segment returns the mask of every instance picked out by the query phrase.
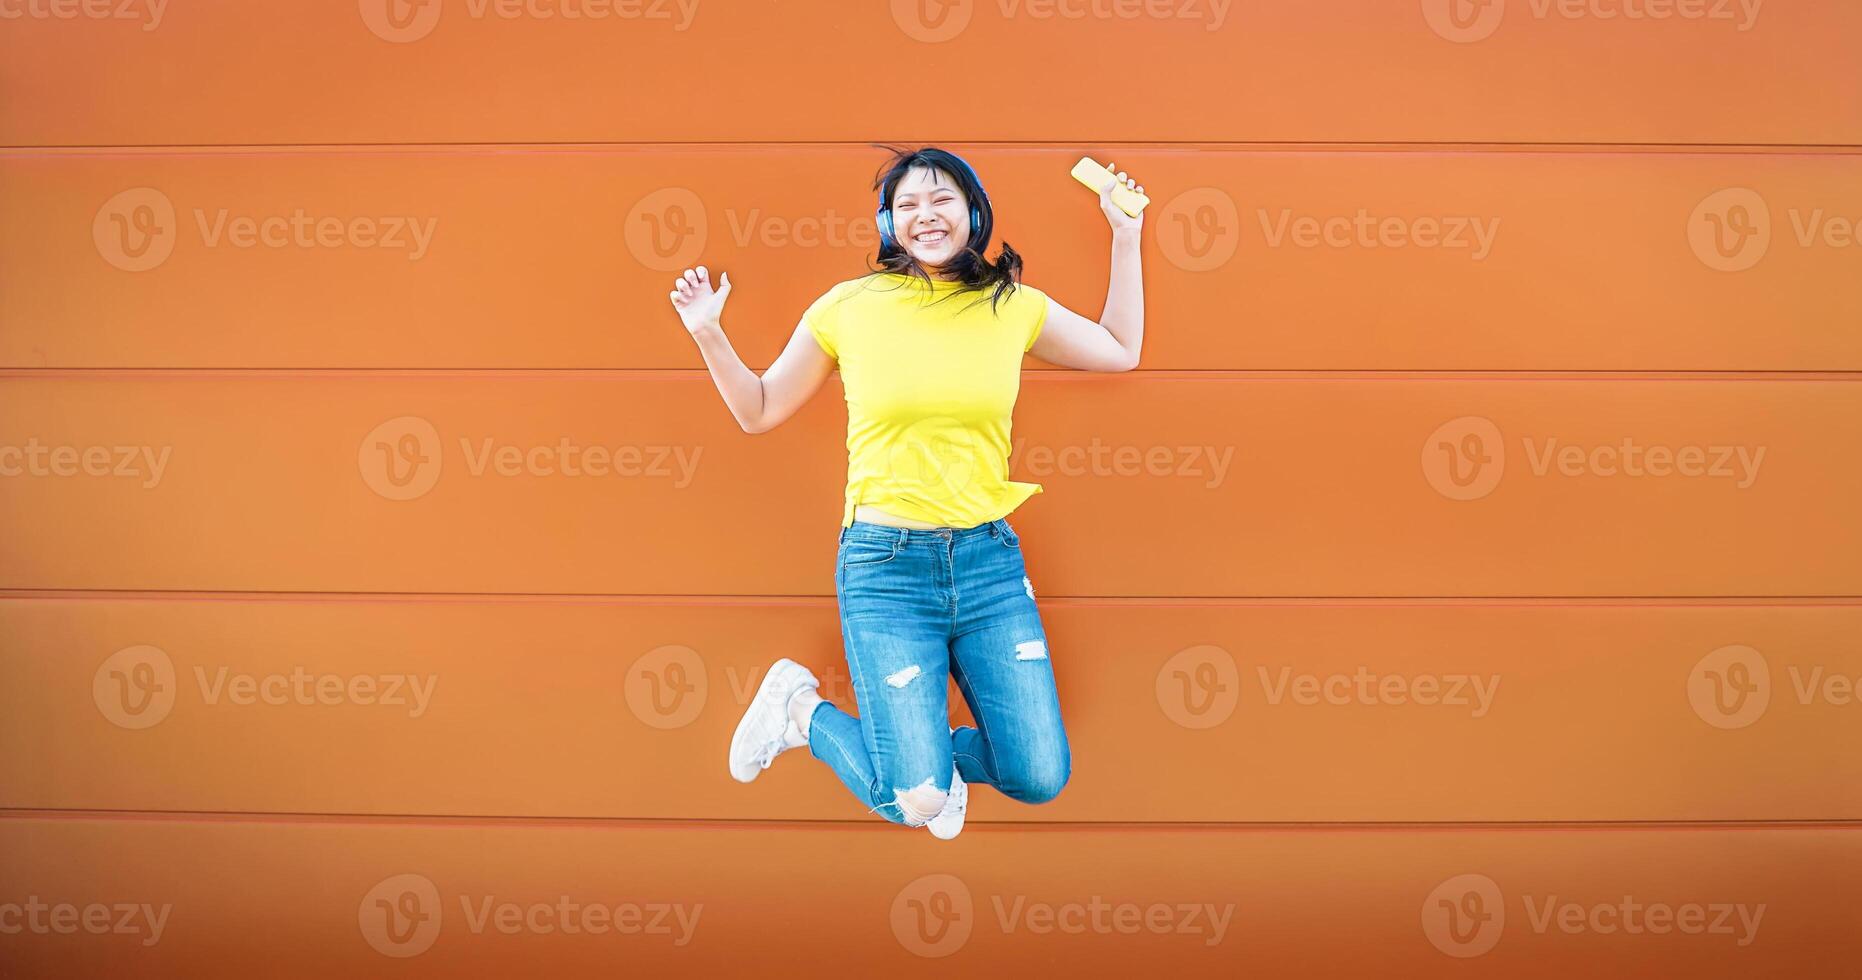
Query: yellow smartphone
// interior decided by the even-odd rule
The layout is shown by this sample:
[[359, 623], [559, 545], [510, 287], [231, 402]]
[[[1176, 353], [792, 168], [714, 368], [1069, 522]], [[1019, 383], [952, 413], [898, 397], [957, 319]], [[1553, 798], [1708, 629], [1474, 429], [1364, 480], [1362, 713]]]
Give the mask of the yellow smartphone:
[[1082, 157], [1071, 170], [1072, 176], [1088, 188], [1097, 193], [1109, 186], [1113, 187], [1111, 195], [1113, 203], [1130, 216], [1137, 217], [1149, 202], [1149, 198], [1118, 181], [1116, 175], [1089, 157]]

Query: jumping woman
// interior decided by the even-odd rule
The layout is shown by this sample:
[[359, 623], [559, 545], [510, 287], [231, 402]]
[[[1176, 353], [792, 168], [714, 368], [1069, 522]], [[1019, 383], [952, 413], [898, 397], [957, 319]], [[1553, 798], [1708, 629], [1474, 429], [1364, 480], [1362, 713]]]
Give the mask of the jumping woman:
[[[896, 154], [878, 176], [879, 269], [833, 286], [807, 309], [781, 354], [761, 378], [744, 366], [720, 326], [731, 283], [724, 273], [715, 289], [705, 266], [685, 270], [669, 296], [732, 413], [746, 433], [765, 433], [787, 420], [818, 391], [838, 362], [848, 409], [848, 475], [837, 555], [836, 588], [845, 653], [859, 716], [822, 699], [813, 673], [786, 657], [772, 664], [733, 734], [727, 758], [733, 778], [749, 783], [782, 752], [807, 745], [867, 807], [887, 819], [949, 840], [962, 829], [970, 783], [986, 783], [1012, 799], [1035, 805], [1055, 798], [1070, 777], [1071, 757], [1044, 631], [1018, 537], [1006, 516], [1043, 487], [1007, 479], [1011, 424], [1024, 353], [1061, 367], [1098, 372], [1126, 372], [1138, 365], [1144, 330], [1139, 218], [1129, 217], [1102, 190], [1098, 202], [1111, 228], [1110, 278], [1103, 315], [1094, 322], [1019, 281], [1023, 259], [1005, 242], [993, 263], [983, 257], [993, 229], [993, 209], [972, 167], [946, 150], [889, 148]], [[951, 729], [946, 687], [954, 677], [978, 726]], [[1122, 171], [1118, 183], [1142, 192]]]

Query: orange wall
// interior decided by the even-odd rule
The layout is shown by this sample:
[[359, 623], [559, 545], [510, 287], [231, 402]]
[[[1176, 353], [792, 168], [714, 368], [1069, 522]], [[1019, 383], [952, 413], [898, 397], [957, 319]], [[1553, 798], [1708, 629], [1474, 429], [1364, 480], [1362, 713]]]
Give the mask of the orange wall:
[[[1862, 6], [1835, 0], [1301, 0], [1054, 3], [492, 0], [311, 2], [0, 0], [0, 745], [0, 976], [439, 976], [965, 974], [1436, 976], [1847, 976], [1862, 798], [1854, 735], [1862, 707], [1862, 278]], [[664, 297], [674, 271], [702, 262], [737, 283], [724, 325], [746, 364], [766, 368], [808, 302], [871, 255], [876, 140], [947, 144], [977, 165], [1031, 282], [1090, 317], [1104, 300], [1107, 238], [1094, 202], [1065, 173], [1081, 154], [1130, 170], [1153, 196], [1143, 239], [1148, 335], [1139, 372], [1104, 377], [1026, 361], [1012, 474], [1047, 488], [1018, 513], [1075, 751], [1074, 780], [1054, 804], [1029, 809], [979, 787], [964, 836], [948, 844], [871, 819], [822, 766], [791, 756], [747, 788], [727, 779], [724, 745], [766, 663], [794, 656], [850, 704], [831, 581], [846, 424], [837, 377], [785, 427], [755, 438], [737, 429]], [[639, 471], [571, 477], [554, 461], [559, 449], [639, 453]], [[549, 465], [502, 474], [483, 453], [547, 449]], [[588, 929], [591, 906], [642, 914], [638, 929]], [[1666, 930], [1650, 906], [1703, 921]], [[410, 474], [382, 446], [425, 458]]]

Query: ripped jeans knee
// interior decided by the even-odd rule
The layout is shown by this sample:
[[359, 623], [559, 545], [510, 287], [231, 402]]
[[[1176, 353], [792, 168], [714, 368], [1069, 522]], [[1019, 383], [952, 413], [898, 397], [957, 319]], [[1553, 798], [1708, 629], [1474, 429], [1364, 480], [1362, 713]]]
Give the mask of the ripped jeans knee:
[[909, 827], [922, 827], [941, 812], [948, 797], [948, 792], [936, 787], [933, 779], [928, 778], [917, 786], [904, 790], [892, 789], [894, 799], [874, 806], [868, 812], [879, 812], [888, 819], [893, 819]]

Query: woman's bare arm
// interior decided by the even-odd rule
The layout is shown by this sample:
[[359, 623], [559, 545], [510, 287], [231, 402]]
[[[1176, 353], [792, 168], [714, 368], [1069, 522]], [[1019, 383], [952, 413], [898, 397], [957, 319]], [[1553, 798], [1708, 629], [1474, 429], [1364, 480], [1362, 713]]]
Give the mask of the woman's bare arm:
[[698, 348], [729, 410], [745, 432], [754, 434], [769, 431], [792, 416], [823, 386], [835, 363], [819, 345], [804, 322], [798, 324], [781, 354], [761, 378], [744, 364], [721, 327], [721, 312], [732, 287], [727, 273], [722, 275], [719, 286], [714, 290], [705, 266], [685, 270], [669, 296]]
[[760, 378], [745, 366], [719, 328], [707, 328], [693, 335], [729, 408], [745, 432], [756, 434], [771, 430], [790, 418], [819, 390], [832, 371], [835, 363], [820, 347], [805, 324], [798, 324], [781, 354]]
[[[1106, 304], [1098, 322], [1072, 311], [1050, 298], [1045, 323], [1029, 353], [1042, 360], [1063, 367], [1099, 372], [1121, 372], [1135, 369], [1140, 359], [1144, 329], [1142, 272], [1140, 250], [1142, 215], [1132, 218], [1111, 202], [1110, 185], [1100, 193], [1100, 205], [1112, 229], [1112, 251]], [[1142, 188], [1122, 172], [1117, 172], [1118, 181], [1141, 192]]]

